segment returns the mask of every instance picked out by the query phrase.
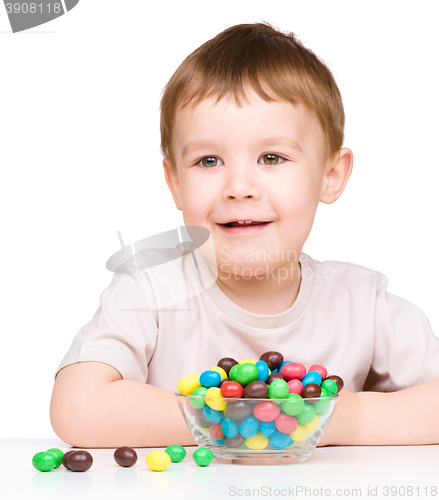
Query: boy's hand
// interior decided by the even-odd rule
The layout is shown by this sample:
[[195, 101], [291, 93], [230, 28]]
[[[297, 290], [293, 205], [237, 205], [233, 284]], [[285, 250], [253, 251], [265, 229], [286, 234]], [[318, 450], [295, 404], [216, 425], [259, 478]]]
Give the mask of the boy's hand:
[[358, 399], [356, 394], [344, 387], [340, 392], [340, 397], [335, 407], [333, 415], [327, 428], [318, 446], [335, 445], [339, 445], [343, 446], [353, 444], [355, 441], [355, 435], [357, 430], [358, 420]]

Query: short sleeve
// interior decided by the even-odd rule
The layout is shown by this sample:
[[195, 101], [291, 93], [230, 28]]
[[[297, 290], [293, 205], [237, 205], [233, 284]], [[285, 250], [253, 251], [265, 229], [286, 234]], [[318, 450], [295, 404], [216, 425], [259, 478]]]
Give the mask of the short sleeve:
[[439, 379], [439, 339], [434, 335], [429, 321], [425, 314], [415, 305], [400, 297], [387, 292], [388, 279], [385, 275], [377, 286], [375, 326], [373, 357], [370, 370], [362, 390], [368, 391], [391, 392]]
[[147, 274], [144, 270], [135, 272], [118, 272], [114, 273], [111, 284], [101, 293], [99, 307], [91, 321], [82, 328], [75, 337], [69, 350], [58, 368], [56, 374], [62, 368], [70, 364], [82, 361], [96, 361], [109, 364], [119, 371], [123, 378], [146, 382], [148, 375], [148, 364], [154, 352], [158, 332], [157, 315], [152, 288]]

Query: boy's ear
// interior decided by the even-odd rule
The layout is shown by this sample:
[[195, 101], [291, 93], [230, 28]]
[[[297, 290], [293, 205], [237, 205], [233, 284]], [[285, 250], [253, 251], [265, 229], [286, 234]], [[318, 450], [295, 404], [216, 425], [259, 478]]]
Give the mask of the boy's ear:
[[323, 181], [323, 185], [321, 195], [319, 201], [328, 204], [335, 202], [341, 195], [344, 190], [353, 168], [353, 154], [351, 150], [347, 148], [342, 148], [335, 157], [335, 159], [330, 162], [328, 167], [325, 167], [325, 173]]
[[172, 167], [169, 158], [164, 158], [163, 163], [164, 170], [166, 182], [172, 194], [175, 203], [178, 210], [182, 210], [181, 205], [181, 195], [179, 179], [177, 174]]

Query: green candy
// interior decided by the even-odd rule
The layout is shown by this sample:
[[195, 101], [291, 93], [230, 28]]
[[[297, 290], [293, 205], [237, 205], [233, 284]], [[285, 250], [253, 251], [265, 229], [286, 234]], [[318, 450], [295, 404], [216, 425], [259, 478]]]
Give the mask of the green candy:
[[[206, 404], [204, 399], [190, 398], [189, 399], [189, 404], [193, 407], [197, 409], [199, 409], [203, 408]], [[207, 391], [207, 387], [199, 387], [193, 391], [191, 395], [204, 397]]]
[[207, 448], [198, 448], [198, 449], [194, 451], [193, 456], [194, 462], [198, 465], [202, 467], [204, 467], [210, 465], [213, 460], [213, 455], [212, 451]]
[[229, 377], [232, 381], [236, 381], [235, 375], [236, 371], [240, 365], [239, 364], [235, 364], [230, 370], [229, 373]]
[[288, 385], [286, 381], [282, 379], [277, 379], [270, 383], [268, 387], [269, 391], [269, 398], [272, 399], [284, 399], [288, 397], [289, 393], [289, 389]]
[[338, 390], [336, 382], [331, 379], [326, 379], [322, 382], [321, 387], [321, 388], [325, 389], [328, 393], [329, 396], [334, 396], [336, 395]]
[[51, 454], [54, 455], [57, 460], [56, 464], [54, 468], [58, 468], [62, 463], [62, 461], [64, 454], [60, 449], [56, 448], [53, 448], [46, 451]]
[[309, 404], [305, 404], [303, 409], [301, 413], [300, 414], [296, 416], [297, 422], [300, 424], [305, 424], [309, 423], [313, 421], [316, 415], [316, 412], [313, 405]]
[[242, 364], [234, 365], [238, 367], [234, 373], [235, 381], [239, 382], [243, 387], [254, 381], [257, 380], [259, 372], [257, 367], [252, 363], [244, 363]]
[[290, 393], [287, 400], [281, 403], [282, 410], [288, 415], [293, 416], [299, 415], [303, 411], [305, 404], [303, 398], [299, 395], [294, 393]]
[[57, 466], [57, 459], [52, 453], [46, 452], [40, 452], [33, 456], [32, 463], [35, 468], [40, 471], [45, 472], [51, 471], [53, 469]]
[[176, 463], [180, 462], [184, 459], [186, 455], [186, 451], [182, 446], [178, 445], [171, 445], [166, 448], [165, 452], [170, 456], [171, 460], [171, 462]]
[[322, 388], [320, 397], [317, 401], [313, 403], [313, 406], [316, 412], [319, 416], [324, 416], [327, 412], [329, 409], [331, 400], [329, 399], [320, 399], [323, 398], [328, 397], [329, 395], [326, 389]]

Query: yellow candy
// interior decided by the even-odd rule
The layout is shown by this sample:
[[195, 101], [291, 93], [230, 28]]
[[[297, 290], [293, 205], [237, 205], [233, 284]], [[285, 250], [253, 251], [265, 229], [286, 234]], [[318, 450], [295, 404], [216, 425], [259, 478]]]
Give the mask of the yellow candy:
[[245, 444], [249, 449], [258, 450], [264, 449], [268, 445], [269, 441], [268, 437], [264, 435], [259, 431], [254, 435], [254, 436], [245, 440]]
[[177, 389], [180, 394], [186, 395], [190, 395], [196, 389], [201, 386], [199, 379], [200, 379], [200, 374], [191, 374], [179, 380], [177, 384]]
[[220, 388], [216, 387], [212, 387], [207, 389], [204, 400], [207, 405], [211, 408], [215, 410], [222, 411], [226, 408], [227, 404], [227, 400], [223, 399], [208, 399], [211, 398], [222, 398]]
[[165, 452], [161, 450], [156, 450], [149, 453], [146, 458], [146, 464], [150, 470], [155, 471], [163, 471], [168, 468], [171, 462], [170, 456]]
[[227, 374], [224, 369], [218, 366], [214, 366], [216, 367], [210, 368], [211, 371], [215, 371], [219, 373], [221, 376], [221, 381], [223, 381], [226, 377], [227, 379]]
[[289, 435], [291, 439], [292, 439], [296, 442], [300, 442], [304, 440], [305, 440], [308, 435], [308, 432], [304, 424], [299, 424], [295, 431], [290, 433]]
[[251, 359], [245, 359], [240, 361], [239, 360], [239, 364], [249, 363], [256, 364], [256, 361]]
[[314, 419], [314, 420], [309, 423], [305, 424], [304, 425], [308, 433], [310, 433], [314, 431], [318, 427], [320, 422], [320, 418], [318, 414], [317, 413]]

